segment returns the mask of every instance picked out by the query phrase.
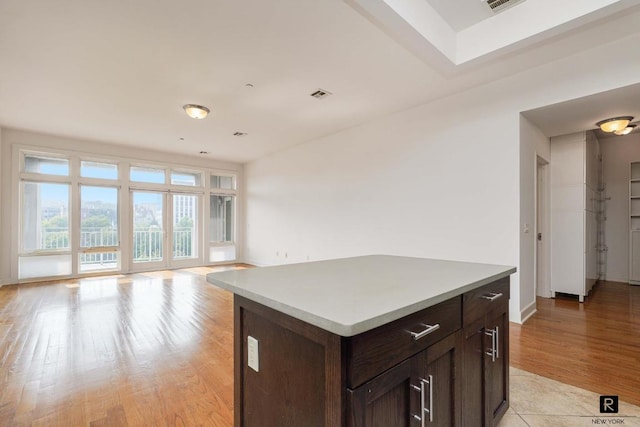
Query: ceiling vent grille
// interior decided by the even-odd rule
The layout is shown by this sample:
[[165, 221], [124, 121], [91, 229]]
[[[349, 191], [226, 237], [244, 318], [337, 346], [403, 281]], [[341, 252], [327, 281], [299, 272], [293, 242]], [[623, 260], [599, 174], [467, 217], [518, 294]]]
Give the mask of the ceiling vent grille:
[[331, 92], [321, 89], [319, 89], [309, 95], [317, 99], [322, 99], [332, 94]]
[[525, 0], [481, 0], [487, 4], [490, 9], [495, 13], [499, 12], [524, 1]]

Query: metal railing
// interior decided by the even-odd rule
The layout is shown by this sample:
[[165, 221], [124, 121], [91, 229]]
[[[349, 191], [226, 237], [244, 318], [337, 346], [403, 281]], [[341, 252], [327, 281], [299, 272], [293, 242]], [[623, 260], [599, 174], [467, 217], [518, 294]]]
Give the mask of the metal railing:
[[[133, 262], [148, 262], [161, 261], [163, 257], [164, 244], [163, 239], [163, 230], [157, 227], [136, 227], [133, 232]], [[86, 248], [115, 247], [119, 246], [118, 228], [108, 227], [102, 228], [95, 227], [80, 229], [80, 246]], [[196, 254], [196, 239], [194, 227], [175, 227], [173, 231], [173, 259], [180, 259], [194, 258]], [[41, 230], [40, 237], [41, 249], [69, 249], [69, 229], [65, 227], [48, 227]], [[80, 259], [81, 265], [88, 264], [112, 264], [118, 262], [118, 254], [113, 252], [82, 254]]]

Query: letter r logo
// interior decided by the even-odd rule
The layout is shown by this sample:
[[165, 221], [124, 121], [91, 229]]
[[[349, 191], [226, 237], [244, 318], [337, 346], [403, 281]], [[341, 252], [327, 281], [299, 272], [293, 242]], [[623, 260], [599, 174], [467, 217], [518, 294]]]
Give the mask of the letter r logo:
[[618, 396], [600, 396], [600, 413], [618, 413]]

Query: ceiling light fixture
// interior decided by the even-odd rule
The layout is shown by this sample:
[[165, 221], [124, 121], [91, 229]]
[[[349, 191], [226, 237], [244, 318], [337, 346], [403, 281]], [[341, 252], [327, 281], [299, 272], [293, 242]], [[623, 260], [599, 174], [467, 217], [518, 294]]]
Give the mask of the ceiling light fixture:
[[625, 128], [621, 130], [615, 131], [614, 132], [615, 135], [621, 136], [626, 135], [632, 132], [636, 126], [634, 123], [633, 125], [629, 125]]
[[607, 132], [614, 132], [622, 130], [626, 128], [631, 120], [634, 118], [630, 116], [622, 116], [620, 117], [610, 118], [597, 122], [596, 125], [599, 126], [602, 131]]
[[200, 105], [192, 104], [187, 104], [183, 106], [183, 108], [187, 114], [191, 117], [195, 119], [203, 119], [207, 116], [210, 111], [208, 108]]

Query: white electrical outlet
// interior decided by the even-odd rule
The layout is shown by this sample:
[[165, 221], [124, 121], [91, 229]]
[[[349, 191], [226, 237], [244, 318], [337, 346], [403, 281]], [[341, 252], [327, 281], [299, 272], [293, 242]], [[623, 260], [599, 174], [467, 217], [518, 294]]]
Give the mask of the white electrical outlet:
[[251, 336], [247, 336], [248, 346], [248, 366], [257, 372], [259, 372], [259, 351], [258, 340]]

